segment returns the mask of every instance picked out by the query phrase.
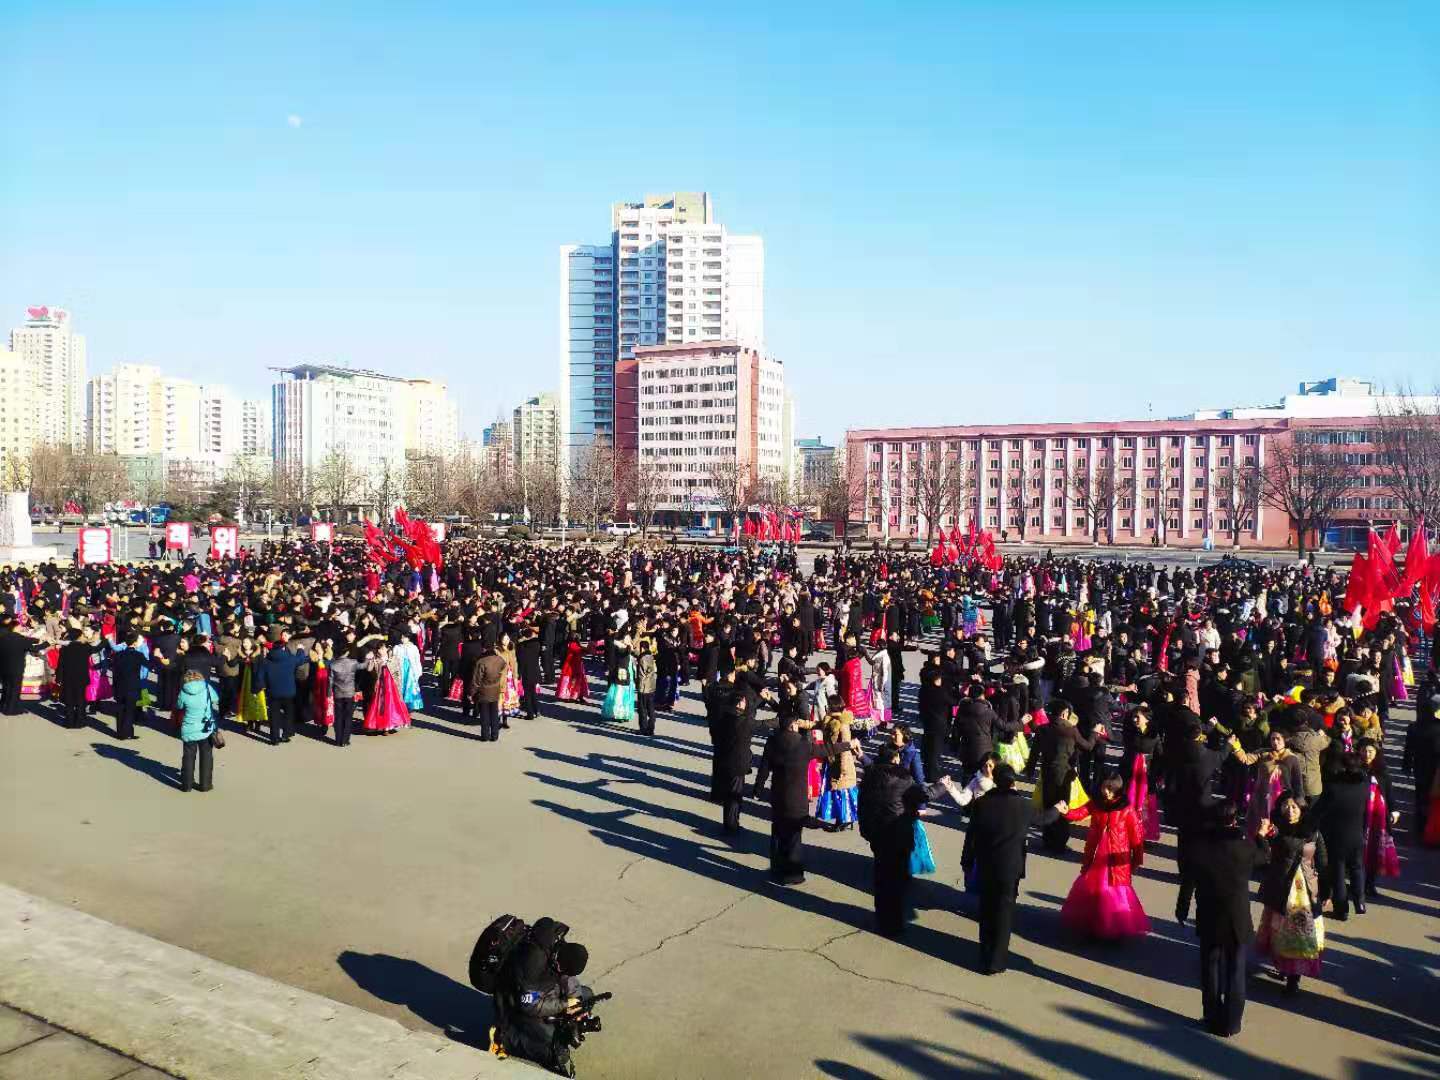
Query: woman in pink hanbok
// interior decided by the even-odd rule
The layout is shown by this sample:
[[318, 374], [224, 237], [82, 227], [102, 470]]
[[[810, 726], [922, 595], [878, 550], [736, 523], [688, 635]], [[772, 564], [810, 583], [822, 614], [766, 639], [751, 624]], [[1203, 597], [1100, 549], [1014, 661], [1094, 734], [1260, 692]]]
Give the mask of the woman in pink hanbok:
[[388, 660], [387, 650], [382, 650], [371, 658], [371, 665], [376, 674], [376, 682], [374, 692], [364, 717], [363, 726], [366, 731], [379, 732], [384, 735], [410, 727], [411, 719]]
[[1139, 820], [1123, 794], [1124, 781], [1113, 771], [1102, 780], [1097, 796], [1090, 804], [1090, 829], [1082, 861], [1082, 872], [1073, 885], [1061, 909], [1061, 922], [1068, 930], [1090, 937], [1112, 940], [1145, 935], [1150, 931], [1150, 922], [1131, 883], [1133, 870], [1143, 862], [1144, 841]]

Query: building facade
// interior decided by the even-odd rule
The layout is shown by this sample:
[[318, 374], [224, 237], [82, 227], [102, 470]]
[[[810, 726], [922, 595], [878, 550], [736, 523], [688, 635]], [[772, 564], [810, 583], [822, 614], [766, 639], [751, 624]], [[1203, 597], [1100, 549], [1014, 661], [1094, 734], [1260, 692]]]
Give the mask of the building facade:
[[[847, 433], [846, 471], [868, 535], [914, 540], [929, 535], [931, 523], [946, 528], [973, 522], [1013, 540], [1090, 542], [1097, 531], [1102, 542], [1188, 546], [1292, 548], [1295, 528], [1284, 511], [1254, 498], [1239, 500], [1230, 493], [1243, 478], [1255, 485], [1269, 458], [1297, 439], [1334, 446], [1356, 473], [1355, 483], [1327, 529], [1325, 543], [1347, 545], [1375, 523], [1393, 523], [1402, 510], [1378, 476], [1377, 411], [1386, 402], [1368, 383], [1334, 379], [1308, 384], [1276, 406], [1208, 411], [1170, 420], [1048, 424], [983, 425], [854, 430]], [[953, 477], [955, 494], [935, 524], [926, 520], [926, 508], [940, 505], [930, 492], [936, 475]]]
[[426, 379], [410, 379], [403, 393], [405, 414], [403, 444], [406, 451], [423, 456], [446, 459], [455, 455], [458, 445], [458, 406], [449, 398], [447, 385], [443, 382]]
[[785, 393], [783, 364], [735, 341], [638, 347], [634, 357], [620, 360], [617, 391], [616, 450], [622, 460], [633, 453], [639, 467], [653, 474], [659, 490], [657, 509], [675, 524], [691, 521], [720, 526], [733, 497], [723, 491], [732, 473], [738, 473], [743, 505], [764, 500], [764, 484], [782, 480], [786, 454], [783, 441]]
[[25, 487], [28, 474], [28, 464], [37, 436], [37, 413], [36, 386], [32, 364], [27, 358], [7, 348], [0, 347], [0, 474], [9, 491]]
[[830, 482], [836, 467], [836, 449], [818, 437], [795, 439], [793, 444], [797, 465], [797, 480], [800, 491], [815, 492]]
[[560, 436], [559, 413], [556, 394], [543, 393], [515, 407], [512, 419], [512, 441], [517, 471], [522, 473], [533, 467], [554, 470], [558, 465], [560, 453]]
[[311, 476], [318, 474], [332, 450], [345, 454], [359, 473], [373, 480], [388, 466], [398, 476], [404, 465], [404, 433], [407, 380], [369, 371], [302, 363], [289, 369], [279, 369], [280, 379], [272, 388], [272, 410], [276, 467]]
[[483, 429], [481, 443], [481, 464], [493, 477], [502, 482], [513, 476], [516, 468], [515, 447], [513, 436], [513, 422], [502, 417]]
[[733, 235], [715, 221], [711, 198], [704, 192], [676, 192], [612, 205], [610, 245], [569, 245], [561, 249], [561, 327], [559, 417], [563, 459], [573, 464], [579, 449], [596, 442], [614, 445], [616, 361], [634, 358], [638, 348], [670, 343], [734, 342], [764, 351], [764, 249], [761, 237]]
[[28, 307], [25, 324], [11, 331], [10, 348], [28, 368], [34, 385], [35, 422], [35, 441], [75, 447], [85, 446], [85, 399], [87, 370], [85, 336], [73, 332], [70, 315], [65, 309], [42, 306]]

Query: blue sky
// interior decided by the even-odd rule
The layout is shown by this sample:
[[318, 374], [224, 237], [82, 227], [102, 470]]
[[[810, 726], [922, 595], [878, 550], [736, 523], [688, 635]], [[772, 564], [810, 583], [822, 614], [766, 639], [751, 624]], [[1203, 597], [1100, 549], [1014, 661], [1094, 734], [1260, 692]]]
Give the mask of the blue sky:
[[609, 202], [653, 191], [707, 189], [731, 230], [763, 234], [767, 247], [767, 338], [798, 398], [798, 435], [878, 424], [1129, 417], [1275, 398], [1301, 379], [1341, 373], [1430, 383], [1440, 375], [1440, 4], [1021, 0], [994, 3], [645, 5], [20, 3], [8, 4], [0, 67], [0, 318], [15, 325], [28, 303], [67, 304], [88, 338], [91, 372], [137, 360], [261, 393], [270, 366], [315, 359], [448, 378], [473, 435], [503, 407], [558, 383], [558, 245], [607, 239]]

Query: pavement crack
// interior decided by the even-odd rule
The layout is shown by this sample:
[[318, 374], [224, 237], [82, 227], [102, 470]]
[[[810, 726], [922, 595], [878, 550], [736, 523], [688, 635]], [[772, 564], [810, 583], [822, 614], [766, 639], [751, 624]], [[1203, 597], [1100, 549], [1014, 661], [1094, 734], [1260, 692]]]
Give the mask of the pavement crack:
[[622, 867], [617, 876], [617, 881], [623, 880], [630, 869], [645, 860], [646, 856], [640, 856], [628, 862]]
[[815, 946], [807, 948], [788, 946], [767, 946], [736, 943], [730, 943], [733, 948], [749, 951], [808, 954], [825, 961], [842, 972], [865, 981], [879, 983], [911, 990], [962, 1004], [988, 1013], [993, 1011], [990, 1007], [953, 994], [925, 987], [917, 984], [876, 975], [870, 975], [846, 966], [823, 951], [840, 941], [865, 932], [859, 929], [853, 929], [836, 935]]
[[642, 959], [659, 951], [670, 942], [690, 935], [704, 926], [720, 918], [756, 894], [749, 892], [728, 904], [716, 912], [679, 931], [664, 937], [654, 946], [622, 959], [596, 976], [594, 980], [598, 983], [633, 961]]

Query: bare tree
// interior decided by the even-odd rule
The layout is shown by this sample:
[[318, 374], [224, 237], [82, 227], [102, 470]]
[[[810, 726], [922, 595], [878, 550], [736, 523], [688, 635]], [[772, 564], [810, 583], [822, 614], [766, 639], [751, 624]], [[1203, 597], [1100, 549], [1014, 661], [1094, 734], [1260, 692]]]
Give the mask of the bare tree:
[[968, 513], [978, 525], [982, 521], [979, 489], [977, 477], [973, 468], [960, 459], [958, 450], [947, 456], [944, 472], [946, 485], [949, 490], [949, 507], [957, 522]]
[[1233, 547], [1239, 548], [1242, 534], [1248, 522], [1252, 522], [1259, 511], [1261, 499], [1261, 478], [1258, 466], [1251, 464], [1226, 466], [1216, 473], [1212, 482], [1212, 496], [1215, 506], [1229, 522]]
[[69, 450], [56, 445], [47, 443], [37, 443], [32, 448], [26, 460], [25, 473], [32, 504], [48, 506], [58, 512], [67, 497], [67, 488], [69, 477]]
[[406, 507], [412, 512], [429, 516], [440, 515], [454, 510], [454, 504], [446, 499], [447, 463], [440, 455], [407, 452], [404, 471], [403, 500]]
[[310, 473], [301, 466], [286, 464], [276, 461], [271, 485], [272, 505], [291, 520], [298, 520], [298, 516], [313, 504], [314, 496], [314, 481]]
[[728, 456], [714, 458], [706, 467], [706, 474], [709, 485], [714, 493], [715, 500], [730, 520], [733, 527], [739, 516], [749, 506], [751, 493], [751, 480], [748, 466], [743, 463], [732, 453]]
[[178, 510], [181, 516], [192, 516], [204, 501], [205, 492], [200, 471], [194, 462], [182, 459], [168, 462], [164, 475], [164, 500]]
[[923, 445], [922, 451], [910, 459], [910, 490], [917, 510], [924, 519], [924, 542], [928, 547], [946, 515], [952, 513], [957, 517], [969, 499], [968, 472], [957, 454], [944, 454], [938, 441]]
[[1440, 524], [1440, 405], [1440, 388], [1428, 400], [1407, 388], [1377, 399], [1377, 427], [1375, 439], [1378, 446], [1377, 462], [1381, 480], [1390, 493], [1404, 508], [1413, 522], [1423, 518], [1427, 523]]
[[607, 440], [597, 437], [595, 442], [578, 450], [570, 475], [568, 489], [570, 506], [579, 511], [592, 532], [598, 532], [603, 517], [612, 511], [615, 503], [615, 452]]
[[333, 447], [321, 462], [315, 478], [315, 490], [317, 498], [321, 504], [331, 509], [333, 516], [342, 515], [346, 508], [359, 502], [364, 476], [357, 468], [347, 450], [342, 447]]
[[657, 509], [666, 499], [668, 492], [667, 480], [655, 459], [645, 457], [637, 449], [616, 454], [615, 469], [618, 505], [633, 513], [633, 520], [638, 524], [642, 535], [647, 535]]
[[223, 475], [216, 490], [216, 499], [229, 511], [235, 513], [244, 520], [253, 521], [269, 500], [272, 480], [272, 470], [265, 467], [261, 460], [251, 457], [241, 456], [234, 459]]
[[558, 521], [561, 510], [561, 482], [557, 463], [553, 460], [539, 459], [526, 462], [522, 469], [522, 480], [524, 491], [524, 501], [532, 522], [549, 525]]
[[1114, 544], [1114, 511], [1121, 496], [1133, 489], [1133, 479], [1117, 477], [1113, 468], [1107, 465], [1093, 469], [1077, 469], [1068, 480], [1070, 498], [1084, 512], [1092, 543], [1098, 544], [1102, 525], [1107, 531], [1107, 542]]
[[1307, 538], [1312, 532], [1317, 534], [1317, 544], [1326, 524], [1356, 481], [1358, 469], [1324, 439], [1328, 432], [1296, 429], [1289, 440], [1277, 442], [1270, 447], [1260, 477], [1260, 498], [1264, 504], [1286, 512], [1295, 531], [1297, 554], [1303, 557], [1306, 551]]
[[1030, 455], [1040, 452], [1029, 448], [1023, 448], [1019, 457], [1012, 460], [1004, 494], [1004, 505], [1018, 520], [1019, 539], [1023, 542], [1027, 534], [1030, 514], [1036, 500], [1040, 500], [1043, 514], [1043, 499], [1036, 482], [1041, 481], [1043, 470], [1043, 461]]
[[863, 520], [865, 513], [866, 485], [863, 471], [838, 463], [836, 467], [829, 470], [823, 481], [811, 495], [820, 519], [836, 523], [841, 538], [846, 535], [850, 522], [858, 517]]
[[387, 521], [395, 507], [403, 497], [405, 490], [405, 469], [395, 467], [387, 457], [366, 477], [369, 501], [381, 521]]

